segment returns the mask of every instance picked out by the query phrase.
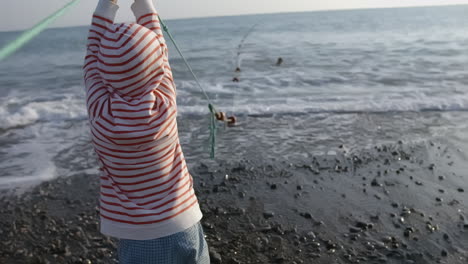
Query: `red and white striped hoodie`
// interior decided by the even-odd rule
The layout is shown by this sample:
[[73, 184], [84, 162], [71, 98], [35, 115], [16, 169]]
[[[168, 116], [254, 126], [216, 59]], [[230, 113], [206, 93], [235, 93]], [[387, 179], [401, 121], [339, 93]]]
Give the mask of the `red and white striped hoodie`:
[[167, 48], [156, 12], [151, 0], [136, 0], [132, 7], [138, 22], [117, 24], [113, 22], [118, 6], [108, 0], [100, 0], [93, 17], [88, 39], [87, 52], [84, 67], [84, 75], [87, 97], [87, 104], [93, 144], [102, 170], [100, 196], [101, 233], [122, 239], [145, 240], [167, 236], [184, 230], [199, 222], [202, 216], [194, 191], [192, 178], [188, 171], [179, 140], [177, 122], [176, 90], [167, 56]]

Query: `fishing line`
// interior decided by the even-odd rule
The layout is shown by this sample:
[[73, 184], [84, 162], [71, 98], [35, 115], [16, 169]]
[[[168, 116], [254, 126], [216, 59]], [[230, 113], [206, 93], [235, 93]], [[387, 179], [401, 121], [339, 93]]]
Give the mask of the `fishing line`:
[[240, 42], [238, 46], [237, 54], [236, 67], [237, 65], [236, 71], [237, 69], [241, 70], [240, 69], [241, 64], [240, 57], [242, 53], [242, 49], [245, 43], [245, 42], [249, 36], [260, 23], [257, 23], [252, 26], [251, 27], [248, 32], [244, 35]]
[[[253, 32], [255, 29], [260, 23], [260, 22], [255, 23], [257, 24], [252, 25], [243, 37], [242, 37], [237, 49], [236, 67], [235, 72], [237, 73], [241, 72], [241, 61], [242, 47], [243, 49], [245, 43], [248, 38]], [[239, 78], [239, 74], [236, 74], [232, 81], [238, 83], [239, 83], [240, 79]], [[234, 94], [233, 103], [233, 109], [235, 105], [235, 96]]]
[[29, 42], [36, 36], [46, 29], [50, 24], [58, 18], [65, 14], [65, 12], [80, 0], [73, 0], [61, 8], [51, 15], [47, 17], [34, 26], [28, 30], [24, 32], [16, 39], [4, 47], [0, 49], [0, 61], [5, 59], [11, 55], [23, 46]]
[[184, 63], [193, 77], [198, 86], [202, 93], [205, 97], [208, 103], [208, 107], [210, 112], [210, 144], [211, 152], [210, 156], [212, 159], [215, 158], [216, 132], [217, 130], [216, 120], [225, 122], [229, 125], [235, 125], [236, 119], [234, 116], [226, 117], [225, 113], [216, 111], [216, 109], [207, 93], [201, 84], [201, 83], [183, 54], [169, 30], [168, 28], [161, 18], [158, 16], [159, 21], [164, 31], [165, 31], [177, 50]]

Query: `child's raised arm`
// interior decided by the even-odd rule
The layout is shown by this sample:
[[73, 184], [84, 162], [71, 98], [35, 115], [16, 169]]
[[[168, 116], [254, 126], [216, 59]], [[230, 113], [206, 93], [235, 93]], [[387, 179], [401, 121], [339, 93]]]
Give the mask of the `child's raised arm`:
[[94, 13], [92, 17], [92, 22], [91, 26], [89, 30], [88, 41], [88, 49], [91, 48], [91, 51], [97, 51], [102, 37], [104, 37], [104, 32], [108, 30], [113, 32], [114, 28], [114, 21], [117, 11], [119, 7], [115, 4], [117, 0], [99, 0], [98, 4]]
[[158, 15], [154, 6], [152, 0], [134, 0], [134, 2], [132, 5], [132, 9], [136, 18], [137, 23], [151, 30], [156, 33], [159, 40], [165, 50], [165, 42], [160, 22], [159, 23]]
[[92, 17], [92, 20], [88, 35], [87, 44], [87, 50], [83, 69], [84, 73], [85, 84], [87, 89], [87, 104], [90, 116], [95, 116], [99, 105], [99, 100], [108, 96], [108, 91], [99, 73], [97, 65], [98, 61], [98, 55], [101, 43], [101, 39], [105, 38], [104, 33], [109, 30], [114, 31], [114, 21], [118, 8], [119, 7], [115, 4], [116, 0], [100, 0]]

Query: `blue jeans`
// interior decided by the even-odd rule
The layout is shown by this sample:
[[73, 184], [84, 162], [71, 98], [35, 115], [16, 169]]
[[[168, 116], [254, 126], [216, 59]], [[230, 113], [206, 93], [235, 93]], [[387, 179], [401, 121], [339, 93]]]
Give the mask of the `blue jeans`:
[[118, 255], [120, 264], [209, 264], [210, 262], [208, 247], [206, 242], [201, 224], [199, 223], [181, 232], [169, 236], [151, 240], [131, 240], [121, 239], [118, 244]]

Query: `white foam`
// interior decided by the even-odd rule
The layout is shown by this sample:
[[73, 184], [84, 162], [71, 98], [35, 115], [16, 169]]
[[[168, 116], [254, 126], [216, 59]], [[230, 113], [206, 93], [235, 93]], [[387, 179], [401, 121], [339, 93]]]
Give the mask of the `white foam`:
[[33, 101], [29, 102], [25, 100], [21, 100], [16, 98], [12, 98], [0, 104], [0, 128], [5, 129], [28, 125], [41, 121], [53, 121], [76, 120], [81, 120], [87, 118], [86, 108], [83, 99], [81, 99], [70, 97], [66, 97], [61, 100], [55, 101], [41, 101], [37, 102]]
[[[13, 186], [28, 184], [33, 184], [52, 179], [56, 177], [56, 168], [52, 160], [55, 151], [60, 147], [53, 144], [37, 141], [34, 139], [12, 145], [8, 147], [4, 147], [3, 150], [9, 154], [6, 158], [1, 160], [0, 167], [4, 173], [10, 174], [10, 175], [14, 173], [14, 176], [6, 176], [0, 177], [0, 189], [4, 189]], [[49, 134], [45, 136], [53, 137], [53, 135]]]
[[[339, 113], [370, 112], [374, 113], [383, 112], [405, 112], [412, 111], [416, 112], [427, 111], [468, 111], [468, 95], [455, 95], [443, 97], [428, 96], [421, 94], [413, 94], [413, 96], [404, 96], [386, 95], [378, 96], [364, 95], [360, 97], [352, 95], [302, 96], [295, 96], [273, 97], [267, 98], [261, 95], [257, 95], [253, 98], [237, 98], [233, 101], [225, 102], [219, 100], [215, 102], [222, 110], [239, 114], [270, 114], [293, 113]], [[207, 114], [207, 109], [205, 105], [198, 106], [179, 106], [179, 112], [183, 114]]]

